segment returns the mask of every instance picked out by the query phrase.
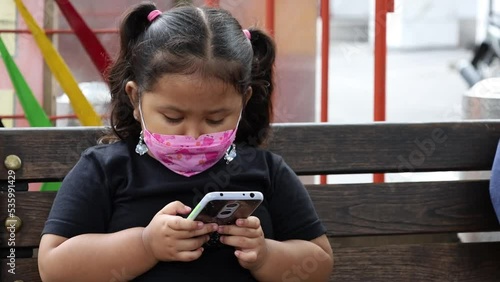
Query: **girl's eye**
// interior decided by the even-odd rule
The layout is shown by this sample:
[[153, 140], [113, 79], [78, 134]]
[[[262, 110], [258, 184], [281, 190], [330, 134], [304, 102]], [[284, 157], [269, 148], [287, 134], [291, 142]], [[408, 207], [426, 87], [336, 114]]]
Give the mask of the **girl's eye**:
[[165, 116], [166, 120], [171, 123], [177, 123], [181, 122], [183, 118], [171, 118], [167, 116]]
[[218, 125], [222, 123], [224, 120], [225, 119], [222, 119], [218, 120], [207, 120], [207, 123], [214, 125]]

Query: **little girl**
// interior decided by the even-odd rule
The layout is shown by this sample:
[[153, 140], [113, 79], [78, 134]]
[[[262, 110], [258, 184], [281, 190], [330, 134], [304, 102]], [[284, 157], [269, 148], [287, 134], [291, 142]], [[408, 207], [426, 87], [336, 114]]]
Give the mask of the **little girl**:
[[[109, 72], [109, 82], [112, 98], [111, 129], [99, 145], [87, 149], [65, 179], [56, 197], [42, 235], [38, 257], [40, 273], [44, 281], [323, 281], [329, 279], [333, 263], [331, 247], [305, 187], [280, 156], [259, 148], [268, 135], [272, 115], [273, 69], [275, 57], [275, 46], [271, 38], [258, 29], [243, 30], [238, 22], [227, 12], [221, 9], [182, 6], [162, 13], [152, 4], [140, 4], [130, 10], [121, 25], [121, 48], [119, 56]], [[219, 226], [185, 218], [206, 193], [214, 191], [257, 191], [264, 193], [264, 201], [251, 217], [239, 219], [234, 225]]]

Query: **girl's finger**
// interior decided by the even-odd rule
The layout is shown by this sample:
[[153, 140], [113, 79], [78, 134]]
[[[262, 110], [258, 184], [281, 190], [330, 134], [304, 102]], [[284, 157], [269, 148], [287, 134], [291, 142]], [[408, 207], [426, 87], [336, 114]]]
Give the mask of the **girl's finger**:
[[171, 229], [177, 231], [192, 230], [196, 230], [204, 227], [205, 226], [202, 222], [198, 222], [190, 220], [185, 219], [179, 216], [174, 216], [168, 215], [164, 214], [166, 215], [159, 215], [165, 217], [166, 225]]
[[201, 229], [191, 230], [174, 231], [176, 233], [171, 235], [177, 237], [175, 238], [184, 239], [191, 238], [203, 235], [213, 233], [211, 232], [217, 231], [217, 225], [215, 224], [205, 224]]
[[233, 225], [229, 225], [225, 226], [219, 226], [218, 230], [216, 231], [220, 234], [230, 235], [237, 236], [241, 236], [251, 238], [256, 238], [262, 236], [263, 236], [263, 232], [261, 228], [255, 229], [253, 228], [241, 227]]
[[240, 236], [221, 236], [219, 240], [224, 244], [227, 245], [242, 249], [252, 249], [257, 247], [258, 245], [258, 241], [256, 240], [257, 239]]
[[178, 252], [174, 259], [177, 261], [181, 261], [185, 262], [192, 261], [197, 259], [201, 256], [203, 252], [203, 247], [202, 249], [201, 247], [197, 249], [192, 251], [186, 251]]
[[256, 251], [255, 250], [247, 251], [236, 250], [235, 252], [235, 256], [241, 261], [245, 262], [246, 263], [253, 263], [257, 261], [258, 256]]
[[171, 229], [175, 231], [197, 231], [203, 233], [215, 230], [212, 228], [218, 226], [214, 223], [210, 224], [205, 224], [200, 221], [195, 221], [183, 218], [179, 216], [161, 215], [159, 216], [163, 216], [167, 226]]
[[252, 228], [256, 229], [260, 227], [260, 219], [254, 216], [251, 216], [245, 219], [239, 219], [236, 221], [236, 225], [240, 227], [243, 227]]
[[175, 246], [174, 248], [179, 252], [187, 251], [191, 251], [197, 249], [198, 249], [205, 243], [210, 239], [209, 235], [203, 235], [205, 236], [201, 236], [193, 238], [188, 239], [176, 240], [175, 242]]

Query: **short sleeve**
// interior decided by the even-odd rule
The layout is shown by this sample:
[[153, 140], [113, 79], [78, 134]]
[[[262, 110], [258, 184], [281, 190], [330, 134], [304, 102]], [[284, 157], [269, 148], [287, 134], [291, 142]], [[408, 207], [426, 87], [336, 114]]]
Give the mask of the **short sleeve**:
[[62, 182], [61, 186], [56, 195], [47, 220], [44, 227], [42, 234], [54, 234], [69, 238], [75, 236], [86, 233], [102, 233], [106, 232], [111, 210], [110, 194], [107, 185], [107, 179], [93, 149], [91, 148], [83, 152], [79, 160], [66, 176]]
[[308, 193], [305, 187], [298, 177], [288, 165], [279, 157], [276, 171], [274, 175], [272, 196], [269, 205], [270, 212], [272, 219], [275, 238], [280, 241], [295, 239], [306, 240], [311, 240], [325, 234], [326, 229], [320, 220]]
[[496, 152], [491, 171], [490, 182], [489, 186], [491, 201], [497, 216], [498, 221], [500, 222], [500, 143], [498, 143]]

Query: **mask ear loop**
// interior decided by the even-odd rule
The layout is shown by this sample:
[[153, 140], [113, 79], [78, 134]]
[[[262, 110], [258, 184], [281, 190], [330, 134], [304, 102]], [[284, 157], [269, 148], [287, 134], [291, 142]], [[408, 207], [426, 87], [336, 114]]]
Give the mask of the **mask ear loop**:
[[[224, 158], [224, 159], [226, 162], [226, 164], [229, 164], [237, 155], [236, 150], [236, 146], [233, 142], [228, 148], [225, 153]], [[243, 109], [242, 107], [242, 109], [239, 116], [238, 121], [234, 130], [235, 130], [234, 134], [236, 134], [241, 120]]]
[[145, 121], [143, 117], [142, 109], [141, 100], [142, 100], [141, 97], [143, 95], [139, 95], [138, 109], [139, 109], [141, 119], [141, 123], [144, 130], [148, 130], [146, 128]]
[[145, 122], [143, 117], [141, 103], [141, 97], [139, 97], [139, 110], [141, 119], [141, 123], [143, 127], [143, 130], [141, 130], [138, 144], [136, 145], [135, 152], [141, 156], [148, 152], [148, 150], [149, 150], [147, 146], [144, 142], [144, 135], [143, 131], [146, 130]]

